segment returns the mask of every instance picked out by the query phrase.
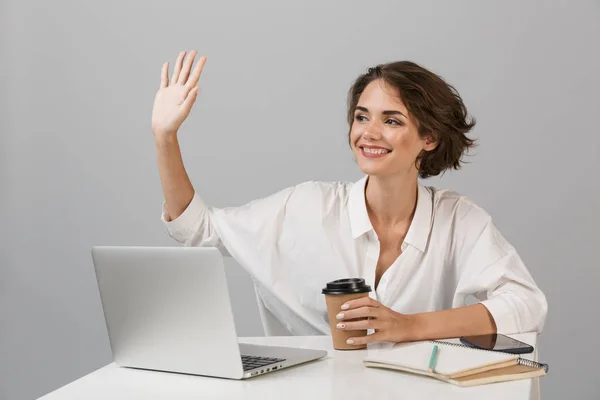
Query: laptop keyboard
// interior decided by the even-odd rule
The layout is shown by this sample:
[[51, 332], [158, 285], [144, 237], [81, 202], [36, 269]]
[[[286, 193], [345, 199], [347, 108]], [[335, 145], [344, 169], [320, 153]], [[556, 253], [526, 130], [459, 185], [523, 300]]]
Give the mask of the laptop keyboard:
[[274, 358], [262, 357], [254, 356], [242, 355], [243, 370], [245, 371], [266, 366], [272, 364], [278, 363], [286, 360], [279, 358]]

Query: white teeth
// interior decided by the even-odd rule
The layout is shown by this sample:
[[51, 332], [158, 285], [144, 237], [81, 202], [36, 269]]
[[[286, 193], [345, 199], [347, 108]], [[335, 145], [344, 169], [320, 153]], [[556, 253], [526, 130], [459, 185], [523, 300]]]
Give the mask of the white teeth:
[[384, 149], [375, 149], [363, 147], [363, 151], [366, 153], [375, 154], [384, 154], [389, 152], [388, 150]]

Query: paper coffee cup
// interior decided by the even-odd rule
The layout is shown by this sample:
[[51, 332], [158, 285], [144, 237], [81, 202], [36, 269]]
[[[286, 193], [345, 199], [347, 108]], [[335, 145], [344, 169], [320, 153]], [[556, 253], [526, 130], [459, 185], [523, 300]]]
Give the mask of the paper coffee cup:
[[[361, 278], [350, 278], [336, 280], [328, 283], [322, 292], [325, 296], [328, 313], [328, 317], [334, 348], [338, 350], [353, 350], [366, 348], [366, 345], [350, 345], [345, 342], [351, 337], [367, 336], [367, 330], [339, 330], [336, 326], [339, 321], [336, 317], [342, 311], [341, 306], [347, 301], [363, 297], [368, 296], [371, 291], [371, 287], [365, 284], [365, 280]], [[359, 318], [361, 319], [343, 320], [346, 321], [357, 321], [365, 318]]]

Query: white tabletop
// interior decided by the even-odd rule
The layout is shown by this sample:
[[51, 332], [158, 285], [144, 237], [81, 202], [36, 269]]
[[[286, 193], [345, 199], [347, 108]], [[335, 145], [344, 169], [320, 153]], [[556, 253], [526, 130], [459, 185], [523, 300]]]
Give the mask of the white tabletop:
[[[500, 399], [523, 400], [537, 397], [536, 388], [537, 378], [465, 388], [456, 386], [430, 378], [389, 370], [368, 368], [361, 364], [367, 350], [341, 351], [333, 350], [330, 336], [319, 336], [299, 337], [274, 337], [240, 338], [240, 342], [328, 350], [328, 356], [323, 359], [241, 381], [171, 373], [122, 368], [112, 363], [89, 374], [41, 398], [45, 400], [82, 399], [93, 400], [98, 399], [127, 400], [142, 399], [146, 400], [161, 399], [286, 399], [409, 399], [413, 398], [434, 399], [487, 400]], [[536, 346], [536, 334], [522, 334], [514, 337]]]

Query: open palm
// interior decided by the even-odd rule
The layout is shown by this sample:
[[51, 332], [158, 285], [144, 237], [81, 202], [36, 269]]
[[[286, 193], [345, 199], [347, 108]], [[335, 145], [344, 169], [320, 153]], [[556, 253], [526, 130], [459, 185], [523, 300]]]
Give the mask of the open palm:
[[167, 62], [162, 66], [160, 87], [155, 97], [152, 115], [152, 130], [156, 137], [160, 137], [175, 134], [189, 114], [192, 107], [196, 99], [199, 88], [197, 85], [204, 65], [206, 61], [206, 57], [201, 57], [190, 75], [190, 72], [197, 52], [192, 50], [184, 61], [186, 52], [182, 51], [178, 56], [171, 79], [168, 78], [168, 71], [169, 63]]

